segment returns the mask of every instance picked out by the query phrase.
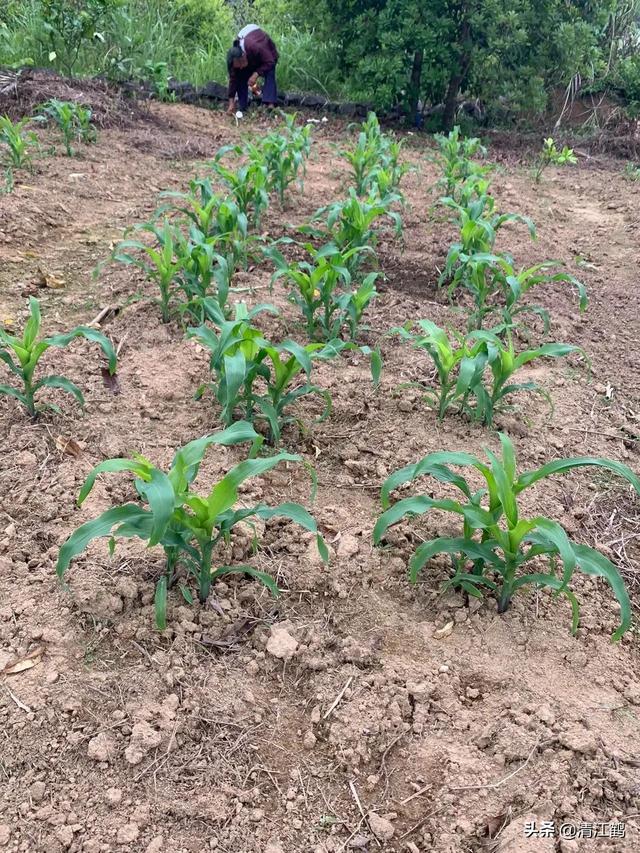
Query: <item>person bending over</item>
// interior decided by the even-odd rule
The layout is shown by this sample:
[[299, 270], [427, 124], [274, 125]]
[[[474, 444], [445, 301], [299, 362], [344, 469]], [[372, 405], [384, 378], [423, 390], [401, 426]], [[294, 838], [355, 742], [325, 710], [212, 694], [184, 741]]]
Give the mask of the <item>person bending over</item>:
[[228, 97], [229, 97], [228, 114], [235, 113], [235, 99], [237, 95], [239, 110], [246, 111], [248, 102], [248, 89], [251, 88], [254, 93], [258, 93], [258, 77], [264, 78], [262, 93], [262, 102], [270, 106], [275, 106], [277, 102], [276, 67], [279, 56], [276, 46], [268, 34], [254, 24], [244, 27], [239, 33], [227, 55], [227, 62], [229, 77]]

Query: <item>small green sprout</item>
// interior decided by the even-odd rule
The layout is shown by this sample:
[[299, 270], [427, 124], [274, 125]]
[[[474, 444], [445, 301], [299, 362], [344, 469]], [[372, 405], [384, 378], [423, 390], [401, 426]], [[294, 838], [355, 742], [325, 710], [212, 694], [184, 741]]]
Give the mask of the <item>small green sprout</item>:
[[543, 172], [549, 165], [562, 166], [569, 164], [573, 165], [578, 162], [573, 150], [564, 145], [562, 149], [558, 149], [553, 138], [549, 137], [544, 139], [542, 149], [538, 156], [534, 170], [534, 179], [536, 183], [540, 182]]
[[10, 334], [6, 330], [0, 329], [0, 359], [18, 379], [20, 383], [19, 389], [5, 384], [0, 384], [0, 395], [10, 396], [18, 400], [25, 408], [30, 416], [35, 418], [41, 409], [48, 408], [60, 413], [60, 408], [50, 402], [36, 406], [36, 395], [44, 388], [60, 389], [72, 395], [80, 405], [84, 407], [84, 398], [79, 388], [71, 381], [61, 375], [49, 375], [35, 380], [35, 373], [40, 359], [50, 347], [64, 348], [77, 337], [83, 337], [89, 341], [98, 343], [108, 360], [109, 375], [114, 375], [116, 368], [117, 358], [111, 342], [99, 332], [89, 327], [77, 327], [67, 333], [39, 339], [41, 324], [40, 304], [36, 298], [31, 297], [29, 301], [30, 316], [25, 326], [22, 337], [17, 337]]
[[67, 156], [73, 156], [72, 142], [77, 141], [87, 143], [96, 142], [96, 130], [92, 123], [92, 111], [76, 102], [68, 102], [52, 99], [42, 105], [40, 114], [35, 117], [35, 121], [53, 122], [62, 133], [64, 143]]

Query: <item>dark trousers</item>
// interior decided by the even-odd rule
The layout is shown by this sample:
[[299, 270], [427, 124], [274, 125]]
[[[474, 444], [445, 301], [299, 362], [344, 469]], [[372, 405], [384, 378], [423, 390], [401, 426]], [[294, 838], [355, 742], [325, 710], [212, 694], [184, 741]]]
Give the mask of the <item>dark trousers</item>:
[[[275, 65], [264, 74], [264, 83], [262, 89], [262, 103], [267, 104], [276, 105], [278, 100], [276, 78], [276, 67]], [[238, 107], [243, 112], [247, 110], [248, 102], [248, 80], [252, 72], [241, 74], [237, 81], [237, 87]]]

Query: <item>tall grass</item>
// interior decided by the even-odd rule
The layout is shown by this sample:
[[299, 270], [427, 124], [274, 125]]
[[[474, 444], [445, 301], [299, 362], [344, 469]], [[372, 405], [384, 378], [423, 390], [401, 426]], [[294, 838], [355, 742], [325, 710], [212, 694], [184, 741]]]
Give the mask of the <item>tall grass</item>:
[[[83, 76], [101, 74], [115, 80], [149, 77], [148, 66], [165, 64], [168, 75], [200, 86], [211, 80], [226, 81], [226, 53], [232, 41], [235, 28], [228, 17], [208, 22], [206, 31], [187, 30], [180, 5], [169, 0], [127, 0], [100, 23], [100, 36], [84, 45], [70, 67], [67, 55], [51, 57], [51, 44], [45, 28], [40, 0], [9, 1], [0, 6], [0, 65], [15, 67], [25, 65], [52, 68], [62, 73]], [[335, 97], [343, 94], [343, 88], [336, 68], [333, 47], [291, 20], [274, 16], [274, 20], [256, 20], [272, 36], [279, 50], [278, 83], [281, 89], [314, 92]]]

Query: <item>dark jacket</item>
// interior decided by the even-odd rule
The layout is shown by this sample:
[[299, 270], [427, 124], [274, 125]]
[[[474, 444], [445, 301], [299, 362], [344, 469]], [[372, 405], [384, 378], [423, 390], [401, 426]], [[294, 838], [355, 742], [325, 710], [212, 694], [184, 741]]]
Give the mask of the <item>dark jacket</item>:
[[264, 76], [264, 74], [273, 69], [279, 58], [278, 50], [271, 38], [262, 29], [256, 29], [248, 34], [244, 40], [244, 50], [248, 63], [247, 67], [241, 69], [231, 68], [229, 74], [229, 82], [228, 97], [233, 98], [237, 93], [238, 82], [249, 78], [252, 74], [257, 72], [259, 76]]

